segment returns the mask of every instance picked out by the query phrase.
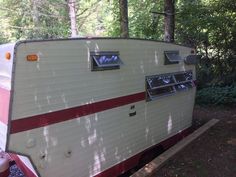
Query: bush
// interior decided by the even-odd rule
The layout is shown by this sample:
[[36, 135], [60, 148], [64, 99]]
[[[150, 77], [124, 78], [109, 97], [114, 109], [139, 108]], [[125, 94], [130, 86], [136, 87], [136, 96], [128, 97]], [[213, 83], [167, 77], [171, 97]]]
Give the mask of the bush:
[[236, 86], [227, 86], [223, 87], [215, 86], [213, 87], [208, 87], [197, 91], [196, 98], [196, 103], [200, 105], [232, 105], [236, 104]]

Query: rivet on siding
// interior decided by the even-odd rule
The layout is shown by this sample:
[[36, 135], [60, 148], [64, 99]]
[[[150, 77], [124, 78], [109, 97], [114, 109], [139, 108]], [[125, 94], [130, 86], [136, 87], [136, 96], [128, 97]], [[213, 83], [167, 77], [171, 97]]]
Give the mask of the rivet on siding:
[[45, 160], [46, 158], [46, 153], [42, 152], [41, 152], [39, 156], [39, 157], [41, 160]]
[[64, 155], [66, 155], [64, 156], [68, 158], [72, 156], [72, 152], [69, 148], [67, 151], [65, 151]]

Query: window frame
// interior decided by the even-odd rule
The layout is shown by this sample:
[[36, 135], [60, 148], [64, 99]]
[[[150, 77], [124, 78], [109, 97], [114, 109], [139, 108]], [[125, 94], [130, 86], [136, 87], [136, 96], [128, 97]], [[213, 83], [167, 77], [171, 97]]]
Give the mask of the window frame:
[[172, 80], [174, 81], [171, 83], [164, 84], [159, 86], [156, 86], [152, 87], [152, 85], [150, 83], [150, 79], [152, 79], [158, 77], [163, 77], [167, 74], [161, 74], [159, 75], [153, 75], [148, 77], [147, 80], [148, 83], [151, 89], [159, 88], [168, 86], [173, 84], [174, 82], [175, 84], [175, 81], [173, 77], [173, 75], [170, 75]]
[[[193, 80], [193, 75], [192, 71], [185, 71], [183, 72], [178, 72], [173, 74], [176, 81], [176, 83], [181, 83]], [[186, 78], [184, 79], [186, 80], [178, 81], [177, 82], [176, 75], [181, 75], [179, 74], [184, 74], [182, 75]], [[191, 79], [189, 79], [186, 75], [189, 73], [191, 73]]]
[[[186, 71], [182, 71], [171, 73], [159, 74], [146, 76], [145, 80], [146, 86], [146, 101], [152, 101], [162, 97], [169, 96], [174, 94], [177, 92], [187, 91], [195, 86], [194, 84], [193, 77], [193, 72], [192, 70], [188, 70]], [[170, 83], [171, 84], [166, 84], [153, 87], [152, 86], [150, 83], [150, 78], [155, 78], [164, 77], [162, 76], [170, 77], [175, 81]], [[151, 93], [152, 91], [155, 92], [159, 89], [160, 89], [162, 90], [166, 88], [171, 88], [168, 93], [168, 90], [166, 93], [160, 92], [160, 94], [155, 94], [155, 95]], [[182, 74], [185, 78], [185, 80], [179, 81], [176, 79], [176, 75]], [[189, 78], [187, 78], [186, 74], [191, 74], [190, 80]], [[177, 87], [181, 85], [183, 85], [183, 87], [181, 88]]]
[[[123, 63], [123, 62], [120, 57], [119, 51], [101, 51], [97, 52], [90, 52], [91, 67], [91, 71], [100, 71], [109, 70], [120, 69], [120, 67]], [[113, 55], [117, 57], [118, 61], [117, 63], [100, 64], [98, 61], [98, 58], [95, 57], [110, 56], [108, 57], [113, 56]]]
[[[164, 65], [177, 64], [181, 61], [183, 60], [181, 56], [179, 55], [179, 51], [164, 51], [164, 55], [165, 59], [164, 61]], [[170, 56], [172, 55], [176, 55], [177, 59], [175, 57], [174, 59]]]

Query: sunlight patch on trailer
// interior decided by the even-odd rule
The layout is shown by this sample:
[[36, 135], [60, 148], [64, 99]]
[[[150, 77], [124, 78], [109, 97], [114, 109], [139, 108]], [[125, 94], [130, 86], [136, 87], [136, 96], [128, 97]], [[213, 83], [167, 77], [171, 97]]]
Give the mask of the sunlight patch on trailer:
[[167, 124], [167, 128], [168, 134], [171, 134], [172, 133], [173, 123], [171, 114], [169, 113], [168, 123]]

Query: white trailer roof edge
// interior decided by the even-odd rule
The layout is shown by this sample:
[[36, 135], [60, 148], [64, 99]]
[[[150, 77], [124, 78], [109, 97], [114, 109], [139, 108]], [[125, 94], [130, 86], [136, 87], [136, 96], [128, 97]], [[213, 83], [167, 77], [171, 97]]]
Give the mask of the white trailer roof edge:
[[59, 41], [77, 40], [134, 40], [141, 41], [156, 42], [168, 44], [180, 46], [188, 48], [195, 48], [192, 46], [190, 46], [177, 43], [172, 43], [165, 41], [152, 39], [138, 38], [130, 38], [114, 37], [91, 37], [93, 38], [87, 37], [83, 37], [81, 38], [66, 38], [50, 39], [41, 39], [25, 40], [20, 40], [15, 43], [15, 47], [18, 47], [20, 44], [25, 43], [42, 42]]

